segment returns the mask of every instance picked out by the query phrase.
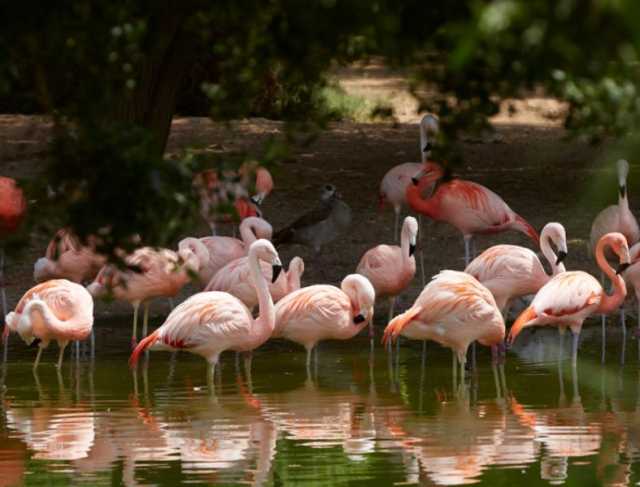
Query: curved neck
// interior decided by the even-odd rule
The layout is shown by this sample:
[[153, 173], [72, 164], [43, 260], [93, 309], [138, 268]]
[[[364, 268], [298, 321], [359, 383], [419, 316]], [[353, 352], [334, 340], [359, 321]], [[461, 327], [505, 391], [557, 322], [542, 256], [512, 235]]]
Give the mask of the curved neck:
[[540, 241], [540, 246], [542, 254], [544, 255], [551, 268], [551, 275], [555, 275], [559, 273], [565, 272], [565, 267], [563, 263], [556, 265], [557, 259], [557, 255], [553, 250], [550, 244], [549, 239], [546, 235], [542, 235]]
[[400, 247], [402, 256], [401, 255], [403, 266], [405, 267], [409, 264], [414, 257], [409, 255], [410, 243], [410, 238], [405, 232], [401, 232], [401, 243]]
[[433, 219], [436, 211], [436, 205], [433, 196], [429, 198], [425, 199], [421, 197], [421, 191], [425, 186], [422, 181], [418, 184], [420, 185], [408, 184], [406, 191], [406, 196], [407, 202], [412, 209], [425, 215]]
[[599, 267], [612, 283], [613, 287], [613, 293], [609, 296], [603, 288], [602, 294], [603, 294], [598, 311], [603, 314], [608, 314], [618, 309], [625, 299], [627, 292], [626, 286], [623, 278], [615, 273], [615, 271], [607, 261], [604, 255], [604, 248], [607, 243], [600, 241], [596, 248], [596, 260]]
[[40, 299], [32, 299], [25, 307], [22, 314], [30, 317], [31, 318], [34, 312], [38, 312], [41, 316], [42, 322], [47, 328], [55, 333], [64, 333], [66, 328], [68, 327], [68, 324], [64, 325], [50, 309], [46, 302]]
[[254, 253], [250, 253], [249, 258], [249, 266], [251, 275], [257, 292], [259, 307], [259, 316], [255, 319], [253, 324], [254, 340], [257, 342], [258, 346], [268, 339], [273, 332], [275, 325], [275, 313], [274, 304], [265, 278], [261, 270], [257, 255]]
[[253, 227], [249, 224], [242, 225], [241, 223], [239, 230], [241, 238], [247, 248], [255, 241], [257, 240]]
[[288, 294], [301, 288], [301, 276], [297, 269], [290, 269], [287, 274], [286, 279], [287, 277], [287, 282]]

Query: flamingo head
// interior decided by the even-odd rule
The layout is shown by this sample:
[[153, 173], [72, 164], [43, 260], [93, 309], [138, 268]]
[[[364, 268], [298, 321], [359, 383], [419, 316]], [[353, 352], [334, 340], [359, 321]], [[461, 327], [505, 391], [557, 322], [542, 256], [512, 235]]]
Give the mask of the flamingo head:
[[275, 283], [282, 270], [282, 263], [276, 250], [272, 243], [264, 239], [260, 239], [252, 243], [249, 250], [249, 256], [255, 255], [258, 259], [268, 263], [272, 266], [272, 277], [271, 282]]
[[411, 216], [407, 216], [403, 222], [402, 231], [402, 237], [408, 239], [409, 243], [409, 257], [413, 256], [415, 252], [417, 244], [418, 224], [417, 220]]
[[375, 291], [369, 280], [364, 276], [357, 274], [350, 274], [344, 278], [341, 284], [341, 288], [345, 294], [350, 298], [353, 317], [353, 323], [357, 325], [368, 322], [373, 319], [373, 314], [375, 302]]

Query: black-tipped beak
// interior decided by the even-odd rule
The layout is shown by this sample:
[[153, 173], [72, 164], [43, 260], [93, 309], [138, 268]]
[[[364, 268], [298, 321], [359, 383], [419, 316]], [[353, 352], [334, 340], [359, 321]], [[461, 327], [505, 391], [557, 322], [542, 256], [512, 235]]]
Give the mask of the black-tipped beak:
[[41, 339], [39, 338], [34, 338], [34, 339], [31, 343], [28, 348], [37, 348], [39, 345], [41, 341]]
[[410, 244], [409, 249], [409, 255], [410, 257], [414, 255], [416, 250], [416, 245], [414, 244]]
[[365, 321], [365, 317], [361, 314], [357, 314], [359, 315], [354, 316], [353, 320], [354, 324], [359, 324]]
[[619, 187], [620, 197], [624, 198], [626, 194], [626, 185], [623, 185]]
[[616, 270], [616, 274], [618, 275], [625, 271], [631, 264], [627, 262], [624, 262], [619, 264]]
[[260, 199], [256, 196], [252, 196], [250, 199], [250, 200], [254, 205], [259, 206], [261, 205], [261, 203]]
[[429, 142], [427, 142], [424, 147], [423, 150], [423, 152], [427, 152], [432, 150], [432, 144]]
[[417, 186], [419, 183], [419, 179], [415, 176], [411, 178], [412, 183]]
[[556, 266], [563, 262], [567, 256], [568, 255], [567, 252], [560, 250], [557, 255], [557, 259], [555, 264]]
[[272, 265], [272, 283], [275, 283], [279, 276], [282, 270], [282, 265], [276, 264], [274, 265]]

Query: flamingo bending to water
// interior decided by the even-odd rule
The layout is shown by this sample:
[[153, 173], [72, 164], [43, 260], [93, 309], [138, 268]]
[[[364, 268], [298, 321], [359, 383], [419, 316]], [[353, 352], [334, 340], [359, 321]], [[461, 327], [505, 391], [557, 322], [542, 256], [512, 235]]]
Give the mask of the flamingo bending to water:
[[184, 350], [204, 357], [210, 365], [209, 382], [213, 381], [213, 374], [221, 353], [226, 350], [232, 350], [240, 352], [251, 351], [264, 343], [272, 334], [275, 323], [275, 313], [273, 301], [269, 292], [266, 280], [260, 268], [261, 260], [272, 266], [274, 281], [278, 276], [282, 267], [279, 256], [272, 244], [266, 240], [258, 240], [249, 247], [249, 259], [252, 278], [259, 300], [259, 317], [254, 319], [249, 309], [237, 298], [227, 293], [219, 292], [203, 292], [193, 295], [174, 309], [169, 315], [162, 326], [141, 341], [133, 352], [129, 362], [132, 367], [136, 365], [140, 355], [145, 350]]
[[83, 340], [90, 335], [93, 325], [93, 298], [83, 286], [64, 279], [55, 279], [36, 285], [25, 293], [18, 303], [14, 311], [8, 314], [5, 319], [8, 329], [19, 334], [29, 346], [35, 339], [39, 339], [39, 350], [33, 366], [34, 369], [38, 367], [42, 351], [53, 340], [57, 341], [60, 349], [57, 367], [61, 367], [64, 350], [70, 340]]
[[128, 302], [133, 306], [134, 310], [132, 333], [132, 346], [135, 346], [137, 339], [137, 326], [138, 310], [141, 303], [145, 305], [143, 325], [143, 335], [147, 333], [149, 299], [160, 297], [174, 297], [191, 278], [190, 273], [198, 271], [200, 262], [208, 260], [208, 255], [199, 256], [190, 249], [182, 249], [177, 253], [167, 249], [161, 249], [157, 250], [149, 247], [142, 247], [129, 256], [125, 258], [125, 263], [132, 269], [120, 270], [110, 265], [104, 266], [94, 281], [88, 288], [89, 292], [95, 297], [104, 296], [111, 292], [115, 299]]
[[[596, 278], [583, 271], [571, 271], [558, 274], [540, 289], [529, 307], [522, 312], [513, 325], [509, 333], [508, 342], [512, 343], [524, 327], [536, 325], [554, 325], [559, 327], [561, 334], [568, 327], [573, 333], [572, 362], [576, 365], [579, 334], [584, 320], [589, 316], [596, 313], [608, 314], [616, 310], [623, 302], [627, 292], [625, 282], [619, 274], [630, 265], [630, 256], [626, 238], [620, 233], [615, 232], [604, 235], [598, 242], [595, 253], [598, 266], [612, 282], [614, 291], [612, 295], [608, 295]], [[606, 247], [618, 256], [619, 266], [617, 271], [612, 268], [605, 258]]]
[[[548, 275], [538, 257], [531, 249], [514, 245], [498, 245], [490, 247], [477, 257], [466, 267], [465, 272], [473, 276], [492, 292], [498, 307], [503, 313], [505, 317], [511, 300], [515, 298], [535, 293], [555, 275], [566, 271], [563, 262], [567, 255], [567, 246], [565, 229], [560, 223], [553, 222], [546, 224], [541, 233], [540, 247], [550, 266], [553, 275]], [[551, 246], [552, 242], [558, 250], [557, 256]]]
[[505, 335], [505, 326], [503, 317], [491, 292], [472, 276], [464, 272], [445, 270], [434, 277], [417, 298], [414, 304], [410, 309], [394, 318], [384, 330], [383, 344], [402, 335], [410, 339], [425, 340], [432, 340], [452, 350], [460, 365], [461, 377], [464, 377], [464, 366], [467, 350], [470, 344], [477, 341], [483, 345], [492, 347], [492, 352], [495, 359], [498, 345], [502, 343]]
[[59, 229], [48, 245], [44, 257], [39, 258], [34, 265], [34, 280], [39, 283], [50, 279], [63, 278], [78, 283], [82, 283], [93, 280], [105, 263], [105, 257], [95, 252], [95, 246], [90, 243], [86, 247], [69, 229]]
[[319, 341], [330, 339], [346, 340], [356, 335], [373, 320], [375, 297], [375, 290], [367, 278], [358, 274], [352, 274], [344, 277], [340, 288], [329, 285], [314, 285], [302, 288], [284, 297], [275, 307], [276, 325], [273, 334], [274, 338], [283, 338], [303, 345], [307, 352], [307, 372], [310, 377], [311, 353]]
[[535, 229], [523, 218], [514, 212], [496, 193], [481, 185], [470, 181], [455, 179], [440, 182], [430, 196], [425, 197], [425, 192], [431, 193], [431, 187], [442, 175], [437, 171], [427, 170], [422, 177], [413, 184], [407, 187], [407, 200], [412, 209], [437, 221], [444, 221], [456, 227], [463, 235], [465, 247], [465, 266], [469, 265], [470, 257], [470, 242], [474, 234], [489, 234], [512, 230], [526, 234], [538, 247], [539, 243], [539, 236]]
[[205, 255], [201, 249], [203, 245], [208, 252], [208, 261], [199, 263], [198, 276], [200, 284], [205, 287], [216, 273], [229, 262], [246, 256], [250, 245], [258, 239], [271, 239], [273, 232], [272, 226], [264, 219], [257, 217], [246, 217], [239, 226], [240, 239], [224, 236], [211, 236], [200, 238], [188, 237], [180, 241], [178, 247], [179, 251], [187, 248], [199, 255]]
[[416, 271], [415, 254], [418, 230], [418, 224], [415, 218], [409, 216], [404, 219], [401, 234], [401, 246], [379, 245], [367, 251], [361, 259], [357, 267], [356, 272], [368, 278], [375, 290], [376, 298], [390, 297], [389, 314], [389, 322], [393, 316], [393, 313], [396, 297], [406, 289], [414, 277]]

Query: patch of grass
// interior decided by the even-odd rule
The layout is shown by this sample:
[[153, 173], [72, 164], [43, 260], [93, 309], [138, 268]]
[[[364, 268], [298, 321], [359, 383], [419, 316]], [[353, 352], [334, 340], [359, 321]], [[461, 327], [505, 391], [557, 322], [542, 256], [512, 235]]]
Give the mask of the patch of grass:
[[357, 122], [368, 122], [391, 119], [393, 116], [393, 110], [391, 106], [381, 100], [373, 100], [347, 93], [344, 89], [336, 85], [330, 85], [321, 89], [319, 95], [320, 99], [330, 119], [340, 121], [345, 120]]

